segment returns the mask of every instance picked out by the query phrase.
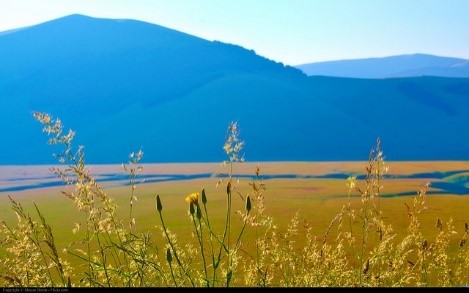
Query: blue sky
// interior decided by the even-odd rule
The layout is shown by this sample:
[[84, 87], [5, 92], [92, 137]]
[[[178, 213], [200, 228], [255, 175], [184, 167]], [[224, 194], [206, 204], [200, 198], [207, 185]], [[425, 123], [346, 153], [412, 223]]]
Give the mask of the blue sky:
[[78, 13], [96, 17], [137, 19], [157, 24], [210, 40], [216, 40], [236, 44], [256, 51], [259, 55], [290, 65], [295, 65], [312, 62], [373, 57], [382, 57], [402, 54], [423, 53], [469, 59], [469, 0], [0, 0], [0, 31], [32, 25], [71, 14]]

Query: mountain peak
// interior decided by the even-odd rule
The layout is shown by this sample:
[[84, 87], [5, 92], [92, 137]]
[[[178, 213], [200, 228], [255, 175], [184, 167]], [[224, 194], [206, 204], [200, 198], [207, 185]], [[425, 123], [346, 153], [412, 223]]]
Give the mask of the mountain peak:
[[456, 77], [469, 77], [469, 66], [464, 58], [445, 57], [428, 54], [418, 53], [407, 54], [383, 57], [319, 62], [299, 65], [295, 66], [309, 76], [318, 75], [338, 77], [359, 78], [389, 78], [404, 77], [427, 76]]
[[92, 21], [111, 22], [124, 22], [122, 21], [140, 23], [145, 23], [150, 25], [159, 26], [159, 25], [139, 20], [127, 19], [115, 18], [97, 17], [81, 14], [72, 14], [61, 17], [60, 17], [46, 22], [88, 22]]
[[75, 13], [75, 14], [66, 15], [66, 16], [59, 18], [57, 19], [73, 19], [88, 18], [86, 19], [95, 18], [87, 15]]
[[65, 15], [65, 16], [53, 19], [40, 23], [34, 26], [40, 26], [50, 24], [57, 24], [61, 25], [64, 23], [83, 22], [87, 22], [100, 19], [101, 18], [92, 17], [87, 15], [81, 14], [72, 14], [68, 15]]

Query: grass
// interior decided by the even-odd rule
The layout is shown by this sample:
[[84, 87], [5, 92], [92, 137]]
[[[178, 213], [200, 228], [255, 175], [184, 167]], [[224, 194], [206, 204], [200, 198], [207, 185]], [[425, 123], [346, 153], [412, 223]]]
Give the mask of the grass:
[[[272, 179], [264, 181], [267, 187], [265, 200], [267, 213], [275, 216], [278, 227], [286, 227], [292, 217], [298, 211], [306, 221], [315, 221], [311, 226], [315, 235], [322, 235], [325, 231], [331, 220], [348, 200], [346, 196], [347, 189], [344, 180], [336, 179]], [[187, 225], [187, 208], [184, 199], [189, 193], [200, 190], [204, 187], [210, 199], [210, 206], [213, 211], [213, 221], [223, 223], [225, 212], [225, 195], [221, 187], [216, 187], [216, 178], [156, 183], [139, 184], [137, 188], [138, 200], [134, 206], [134, 212], [136, 219], [136, 228], [142, 231], [154, 231], [157, 224], [157, 216], [155, 212], [155, 194], [159, 193], [167, 211], [167, 224], [177, 233], [179, 238], [187, 241], [191, 240], [191, 227]], [[61, 195], [60, 191], [64, 187], [56, 187], [16, 192], [11, 194], [29, 211], [34, 213], [33, 200], [45, 213], [58, 236], [56, 240], [59, 247], [64, 247], [76, 238], [71, 232], [74, 227], [74, 219], [77, 215], [76, 207], [71, 204], [69, 199]], [[427, 235], [433, 235], [436, 218], [446, 219], [453, 218], [456, 227], [463, 227], [467, 220], [467, 212], [469, 205], [466, 197], [448, 194], [441, 194], [428, 197], [428, 210], [422, 216], [422, 228], [428, 231], [421, 231]], [[405, 202], [410, 203], [412, 196], [382, 198], [381, 208], [388, 223], [392, 224], [398, 235], [404, 235], [407, 229]], [[417, 190], [421, 184], [422, 179], [387, 179], [383, 182], [385, 192], [405, 192]], [[117, 211], [121, 217], [128, 218], [128, 196], [129, 187], [106, 187], [106, 192], [116, 200], [116, 204], [120, 207]], [[10, 211], [10, 203], [6, 193], [0, 197], [0, 210], [3, 219], [13, 224], [16, 218]], [[249, 189], [248, 180], [242, 179], [238, 188], [245, 194]], [[243, 167], [251, 167], [256, 168], [253, 164], [245, 163]], [[113, 170], [119, 170], [119, 165], [114, 165]], [[362, 161], [356, 165], [365, 165]], [[413, 164], [410, 162], [405, 162], [401, 164]], [[216, 164], [215, 171], [220, 166]], [[162, 171], [166, 166], [161, 166]]]
[[[435, 163], [431, 162], [385, 163], [379, 140], [370, 153], [369, 162], [316, 163], [313, 172], [306, 163], [278, 163], [254, 164], [243, 163], [241, 153], [244, 144], [240, 137], [237, 123], [230, 123], [224, 147], [228, 158], [221, 171], [229, 175], [214, 185], [214, 178], [138, 185], [138, 176], [146, 169], [139, 163], [144, 153], [134, 152], [122, 170], [128, 174], [128, 187], [103, 187], [96, 182], [84, 160], [83, 149], [73, 147], [73, 131], [63, 134], [61, 122], [44, 113], [34, 113], [51, 138], [50, 143], [62, 145], [65, 150], [56, 157], [66, 165], [52, 170], [69, 185], [61, 189], [63, 196], [56, 198], [57, 188], [41, 189], [35, 196], [21, 191], [9, 202], [15, 213], [5, 214], [2, 228], [0, 272], [4, 286], [25, 287], [89, 286], [94, 287], [168, 287], [291, 286], [295, 287], [314, 286], [364, 286], [379, 287], [402, 286], [464, 286], [468, 284], [469, 252], [465, 243], [468, 231], [466, 213], [468, 204], [462, 196], [428, 194], [424, 179], [384, 179], [388, 166], [397, 175], [424, 169], [428, 172], [465, 168], [458, 162]], [[326, 179], [278, 179], [262, 180], [262, 174], [271, 174], [279, 171], [300, 174], [311, 172], [322, 174], [326, 170], [364, 176], [363, 181], [350, 176], [348, 180]], [[251, 172], [256, 177], [238, 182], [236, 176], [240, 172]], [[414, 196], [387, 197], [386, 195], [399, 193], [415, 188]], [[0, 198], [3, 208], [8, 198]], [[198, 165], [197, 170], [207, 167]]]

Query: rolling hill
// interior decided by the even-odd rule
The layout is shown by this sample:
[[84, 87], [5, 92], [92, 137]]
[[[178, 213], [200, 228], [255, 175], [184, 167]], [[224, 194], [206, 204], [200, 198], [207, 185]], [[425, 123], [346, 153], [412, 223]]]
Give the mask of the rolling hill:
[[393, 56], [380, 58], [373, 58], [331, 61], [310, 63], [295, 66], [306, 74], [310, 76], [314, 75], [340, 77], [361, 78], [385, 78], [431, 76], [450, 77], [469, 78], [469, 60], [458, 58], [436, 56], [427, 54], [410, 54], [406, 55]]
[[82, 15], [71, 15], [41, 24], [0, 34], [0, 124], [3, 128], [0, 164], [55, 164], [46, 136], [31, 115], [32, 110], [47, 112], [61, 119], [66, 127], [77, 131], [76, 143], [84, 145], [87, 161], [91, 163], [121, 163], [127, 160], [128, 154], [141, 148], [145, 153], [144, 162], [214, 162], [226, 159], [222, 149], [227, 123], [237, 119], [241, 128], [241, 138], [246, 141], [245, 156], [247, 161], [365, 160], [377, 137], [381, 138], [386, 157], [393, 160], [469, 159], [469, 116], [469, 79], [428, 77], [384, 79], [363, 79], [308, 76], [296, 68], [265, 58], [239, 46], [218, 41], [210, 41], [157, 25], [133, 20], [94, 18]]

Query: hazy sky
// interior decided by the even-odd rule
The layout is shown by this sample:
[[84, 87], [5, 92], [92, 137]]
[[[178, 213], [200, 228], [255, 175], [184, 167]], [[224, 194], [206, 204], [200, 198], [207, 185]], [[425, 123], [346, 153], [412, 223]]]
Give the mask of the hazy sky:
[[0, 31], [32, 25], [71, 14], [78, 13], [96, 17], [137, 19], [157, 24], [210, 40], [216, 40], [236, 44], [255, 51], [260, 55], [290, 65], [295, 65], [312, 62], [370, 57], [381, 57], [401, 54], [422, 53], [469, 59], [469, 0], [0, 0]]

